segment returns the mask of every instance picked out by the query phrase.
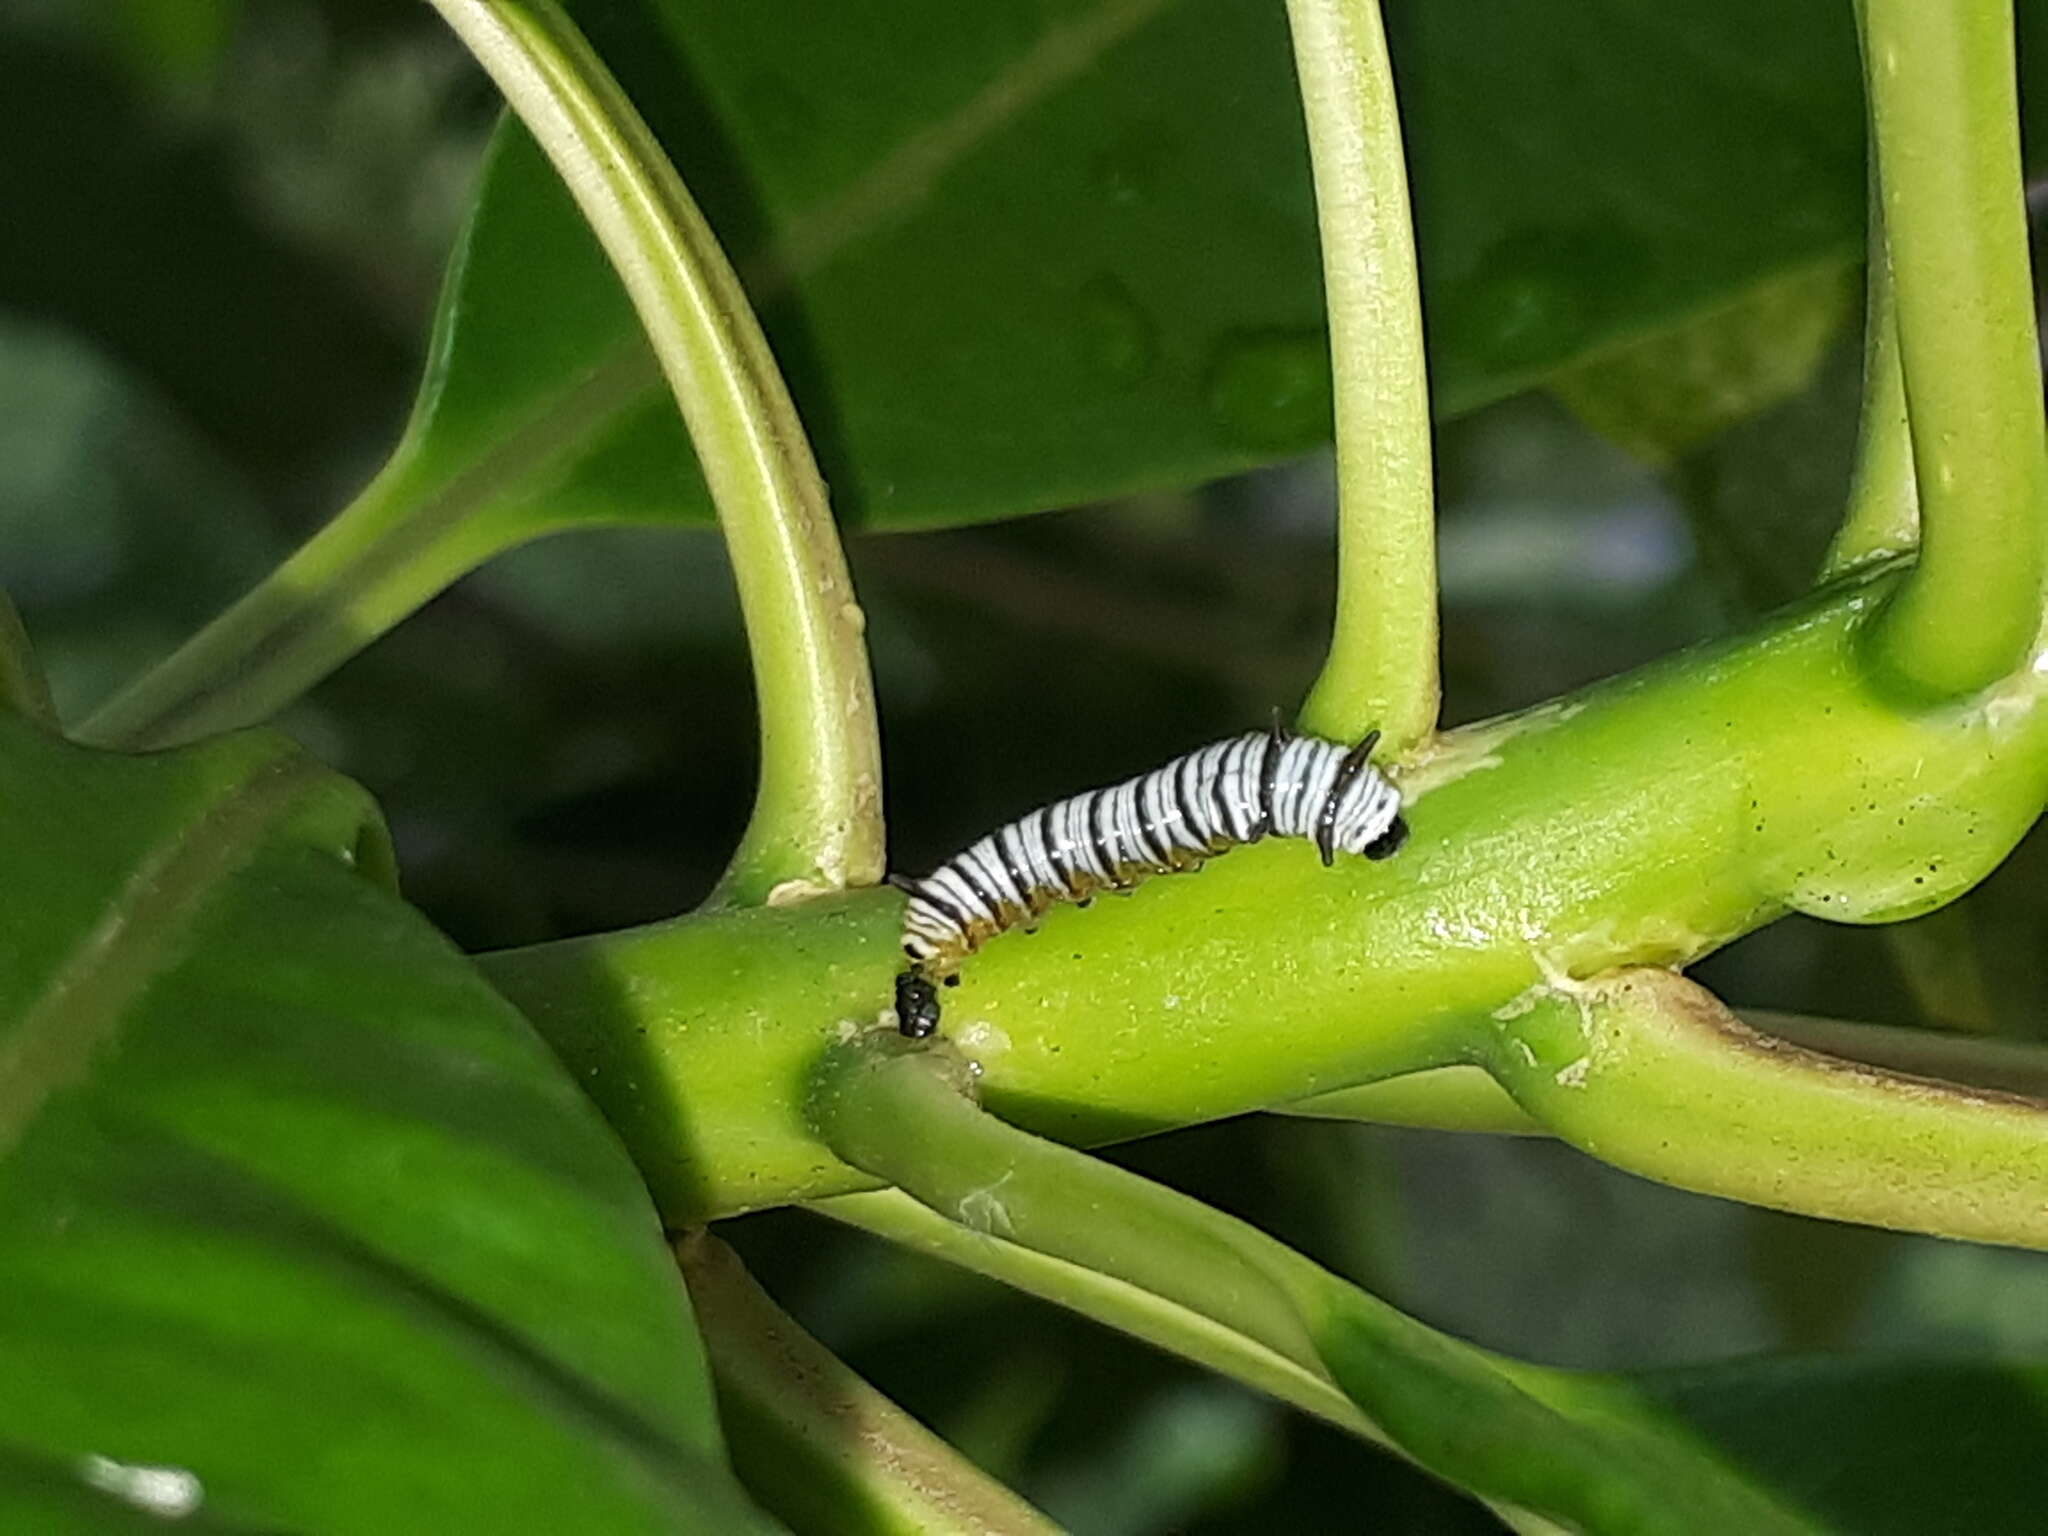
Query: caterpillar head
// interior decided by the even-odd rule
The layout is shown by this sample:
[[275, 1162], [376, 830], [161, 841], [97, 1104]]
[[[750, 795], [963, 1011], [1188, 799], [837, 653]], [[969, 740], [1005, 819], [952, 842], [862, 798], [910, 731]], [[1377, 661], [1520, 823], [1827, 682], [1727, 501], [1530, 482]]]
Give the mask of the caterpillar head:
[[895, 1009], [900, 1033], [908, 1038], [919, 1039], [927, 1038], [936, 1032], [940, 1019], [940, 1008], [937, 990], [931, 981], [918, 970], [910, 969], [898, 974], [895, 984]]

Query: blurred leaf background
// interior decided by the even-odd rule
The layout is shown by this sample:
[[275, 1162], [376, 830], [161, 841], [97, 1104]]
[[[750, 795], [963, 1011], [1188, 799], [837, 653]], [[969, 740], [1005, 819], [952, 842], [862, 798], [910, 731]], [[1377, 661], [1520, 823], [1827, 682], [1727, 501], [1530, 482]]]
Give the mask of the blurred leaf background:
[[[395, 438], [414, 385], [436, 290], [496, 112], [492, 95], [425, 7], [410, 0], [0, 0], [0, 354], [0, 581], [18, 601], [67, 717], [80, 714], [243, 591], [361, 485]], [[715, 534], [614, 528], [542, 541], [491, 564], [344, 668], [285, 719], [302, 742], [370, 787], [390, 814], [411, 898], [466, 947], [495, 948], [672, 915], [707, 892], [743, 823], [754, 767], [746, 655]], [[1786, 1347], [2037, 1356], [2048, 1350], [2048, 1257], [1883, 1235], [1748, 1210], [1646, 1184], [1545, 1143], [1247, 1117], [1130, 1147], [1128, 1162], [1255, 1221], [1422, 1317], [1492, 1346], [1558, 1363], [1644, 1366]], [[1316, 452], [1213, 485], [945, 533], [850, 538], [884, 714], [893, 862], [918, 868], [1038, 801], [1130, 772], [1294, 704], [1317, 666], [1330, 604], [1331, 464]], [[1715, 632], [1803, 585], [1830, 531], [1852, 449], [1857, 363], [1854, 275], [1838, 268], [1739, 295], [1700, 324], [1446, 423], [1440, 433], [1447, 709], [1452, 724], [1528, 704]], [[990, 1285], [795, 1214], [734, 1222], [729, 1233], [776, 1296], [874, 1382], [1071, 1527], [1090, 1536], [1284, 1529], [1495, 1530], [1476, 1505], [1283, 1410]], [[2048, 842], [2037, 836], [1968, 902], [1890, 935], [1790, 919], [1712, 959], [1701, 977], [1734, 1004], [2045, 1038]]]

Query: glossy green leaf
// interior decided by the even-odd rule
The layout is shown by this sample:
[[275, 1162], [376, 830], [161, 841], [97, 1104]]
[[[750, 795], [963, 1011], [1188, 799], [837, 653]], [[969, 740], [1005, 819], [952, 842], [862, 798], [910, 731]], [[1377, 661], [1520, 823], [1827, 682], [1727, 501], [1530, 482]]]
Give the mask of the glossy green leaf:
[[609, 1131], [516, 1013], [376, 877], [389, 869], [380, 826], [364, 795], [271, 735], [243, 734], [180, 753], [121, 758], [68, 745], [9, 715], [0, 722], [0, 1261], [0, 1523], [11, 1529], [125, 1529], [80, 1507], [113, 1499], [205, 1530], [614, 1532], [763, 1529], [725, 1472], [701, 1350], [646, 1196]]
[[[665, 141], [750, 283], [848, 522], [887, 527], [956, 523], [1212, 477], [1314, 446], [1327, 436], [1329, 405], [1312, 203], [1282, 8], [1209, 0], [1008, 0], [962, 12], [930, 0], [820, 7], [797, 0], [645, 0], [573, 9]], [[1478, 8], [1400, 4], [1390, 17], [1413, 169], [1438, 403], [1456, 411], [1518, 388], [1591, 351], [1688, 316], [1790, 269], [1852, 259], [1861, 228], [1861, 114], [1847, 7], [1636, 0], [1590, 8], [1510, 0]], [[584, 518], [708, 517], [683, 439], [615, 282], [530, 142], [508, 129], [497, 144], [451, 282], [405, 478], [406, 499], [533, 529]]]

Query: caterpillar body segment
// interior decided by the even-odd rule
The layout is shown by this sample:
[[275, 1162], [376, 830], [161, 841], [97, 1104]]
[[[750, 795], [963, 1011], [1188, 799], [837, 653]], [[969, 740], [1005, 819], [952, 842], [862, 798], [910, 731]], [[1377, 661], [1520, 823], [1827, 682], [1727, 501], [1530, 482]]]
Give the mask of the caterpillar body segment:
[[1217, 854], [1276, 835], [1314, 840], [1326, 867], [1339, 852], [1377, 859], [1392, 855], [1407, 838], [1399, 793], [1369, 760], [1377, 731], [1352, 748], [1276, 728], [1240, 735], [1200, 748], [1139, 777], [1057, 801], [985, 836], [922, 879], [888, 878], [908, 895], [902, 943], [911, 965], [896, 980], [896, 1013], [903, 1034], [930, 1036], [939, 1022], [937, 983], [955, 983], [959, 964], [989, 939], [1013, 926], [1028, 926], [1059, 902], [1085, 903], [1103, 889], [1128, 890], [1148, 875], [1192, 870]]

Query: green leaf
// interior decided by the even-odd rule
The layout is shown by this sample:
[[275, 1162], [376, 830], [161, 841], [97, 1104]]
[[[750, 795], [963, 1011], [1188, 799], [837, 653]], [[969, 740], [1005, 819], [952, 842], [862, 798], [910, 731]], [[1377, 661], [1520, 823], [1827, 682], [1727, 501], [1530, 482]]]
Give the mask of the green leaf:
[[[1310, 448], [1327, 437], [1329, 404], [1314, 219], [1283, 14], [1214, 0], [1083, 0], [1050, 17], [1028, 0], [977, 8], [972, 24], [933, 0], [873, 9], [773, 0], [743, 7], [645, 0], [571, 8], [669, 148], [748, 280], [849, 523], [893, 527], [955, 523], [1209, 478]], [[1416, 4], [1392, 18], [1411, 146], [1438, 400], [1453, 412], [1505, 394], [1613, 341], [1660, 328], [1791, 270], [1852, 259], [1861, 224], [1861, 123], [1853, 35], [1831, 8], [1632, 1], [1587, 14], [1516, 0], [1456, 19]], [[364, 519], [481, 551], [581, 521], [709, 519], [685, 439], [619, 284], [532, 140], [513, 124], [501, 130], [451, 273], [416, 419]], [[1662, 68], [1606, 68], [1617, 45]], [[791, 59], [793, 36], [829, 70]]]
[[363, 794], [271, 735], [246, 733], [183, 752], [130, 758], [87, 751], [0, 716], [0, 1232], [0, 1508], [10, 1529], [47, 1529], [85, 1493], [152, 1510], [195, 1501], [212, 1529], [564, 1531], [762, 1530], [725, 1472], [702, 1354], [652, 1210], [617, 1144], [547, 1050], [452, 948], [373, 877], [389, 870], [379, 822]]
[[[1328, 389], [1308, 167], [1281, 8], [1201, 0], [1007, 0], [962, 14], [933, 0], [887, 6], [647, 0], [575, 9], [664, 141], [749, 279], [848, 522], [882, 528], [954, 523], [1201, 480], [1310, 448], [1328, 436]], [[1862, 222], [1861, 112], [1848, 10], [1747, 0], [1633, 0], [1591, 8], [1507, 0], [1475, 10], [1407, 3], [1390, 17], [1413, 169], [1438, 405], [1454, 412], [1512, 391], [1595, 349], [1669, 324], [1796, 268], [1853, 260]], [[451, 494], [494, 517], [551, 527], [582, 517], [706, 517], [683, 440], [615, 282], [529, 141], [507, 129], [494, 152], [449, 288], [407, 478], [417, 499]]]
[[[1208, 0], [996, 0], [967, 14], [934, 0], [851, 3], [589, 0], [568, 7], [661, 140], [738, 270], [790, 385], [843, 524], [888, 530], [971, 522], [1209, 479], [1313, 449], [1329, 437], [1332, 410], [1309, 168], [1283, 7]], [[1435, 407], [1453, 413], [1530, 385], [1575, 360], [1716, 309], [1771, 279], [1855, 261], [1862, 228], [1862, 108], [1848, 13], [1762, 0], [1616, 0], [1595, 9], [1506, 0], [1466, 13], [1411, 0], [1389, 19], [1413, 180]], [[361, 497], [275, 575], [81, 729], [106, 745], [167, 745], [264, 717], [469, 570], [522, 541], [584, 524], [708, 522], [709, 496], [627, 298], [565, 190], [529, 136], [510, 124], [497, 135], [443, 295], [425, 382], [403, 441]]]
[[1668, 463], [1726, 430], [1801, 393], [1810, 384], [1853, 309], [1854, 286], [1846, 269], [1831, 264], [1760, 286], [1721, 311], [1564, 371], [1551, 385], [1560, 398], [1590, 426], [1649, 462]]
[[1699, 1439], [1746, 1476], [1766, 1486], [1817, 1530], [1872, 1536], [1917, 1536], [1935, 1528], [1985, 1534], [2032, 1532], [2040, 1527], [2038, 1468], [2048, 1437], [2048, 1365], [2024, 1362], [1887, 1360], [1864, 1357], [1805, 1357], [1746, 1361], [1636, 1377], [1628, 1391], [1642, 1410]]

